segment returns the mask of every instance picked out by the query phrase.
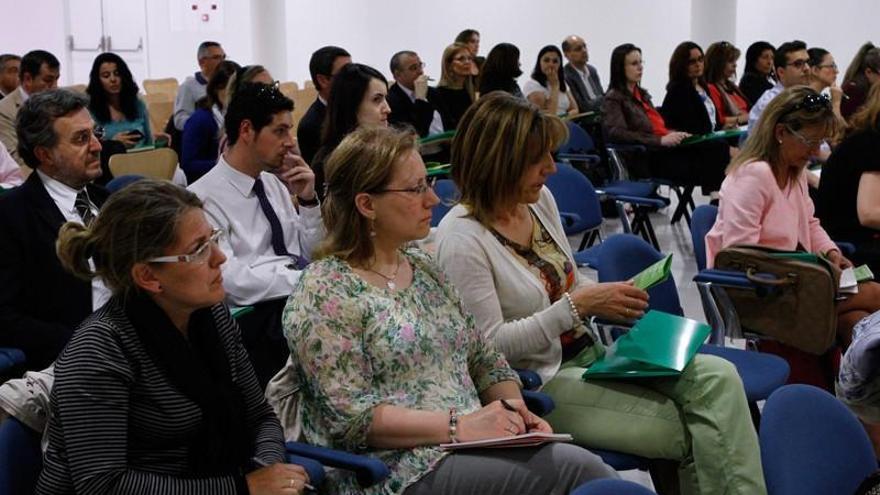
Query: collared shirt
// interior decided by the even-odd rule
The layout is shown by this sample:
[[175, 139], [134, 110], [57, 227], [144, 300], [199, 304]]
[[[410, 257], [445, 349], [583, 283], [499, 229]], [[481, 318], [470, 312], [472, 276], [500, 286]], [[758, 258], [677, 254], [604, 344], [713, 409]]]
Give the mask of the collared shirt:
[[[216, 166], [189, 187], [204, 203], [204, 208], [210, 224], [227, 232], [226, 238], [219, 243], [228, 260], [222, 265], [223, 282], [229, 304], [239, 306], [249, 305], [262, 301], [288, 296], [302, 273], [295, 269], [291, 257], [274, 255], [271, 240], [271, 228], [254, 191], [255, 178], [236, 170], [221, 155]], [[304, 256], [310, 260], [313, 251], [324, 235], [320, 207], [302, 207], [298, 213], [285, 184], [272, 173], [262, 172], [260, 177], [270, 204], [278, 217], [284, 232], [284, 241], [289, 253]]]
[[581, 70], [572, 63], [572, 67], [575, 71], [581, 78], [585, 87], [589, 101], [597, 98], [590, 79], [590, 70], [588, 65], [584, 64], [584, 71]]
[[[75, 206], [76, 197], [79, 191], [51, 177], [37, 168], [36, 171], [49, 195], [62, 214], [66, 221], [82, 223], [82, 219], [76, 209]], [[97, 310], [108, 301], [112, 294], [100, 277], [94, 277], [91, 282], [92, 290], [92, 311]], [[93, 214], [97, 216], [99, 212], [97, 207], [89, 200], [90, 208]], [[90, 267], [94, 270], [94, 264], [91, 258], [89, 260]]]
[[764, 110], [771, 100], [781, 93], [786, 88], [780, 83], [778, 83], [770, 89], [766, 90], [754, 105], [749, 113], [748, 128], [749, 134], [751, 134]]
[[[429, 135], [436, 134], [444, 132], [444, 129], [441, 116], [435, 108], [433, 115], [431, 123], [429, 127]], [[414, 91], [407, 88], [398, 82], [397, 85], [409, 98], [411, 102], [415, 103], [416, 97]]]

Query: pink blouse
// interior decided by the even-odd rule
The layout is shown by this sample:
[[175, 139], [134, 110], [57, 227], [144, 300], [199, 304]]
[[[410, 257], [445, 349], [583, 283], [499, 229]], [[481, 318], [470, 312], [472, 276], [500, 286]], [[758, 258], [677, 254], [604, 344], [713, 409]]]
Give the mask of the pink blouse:
[[837, 248], [814, 215], [814, 205], [808, 194], [808, 186], [805, 172], [801, 173], [794, 183], [780, 190], [769, 164], [762, 161], [755, 161], [739, 167], [733, 174], [726, 177], [721, 186], [719, 212], [714, 226], [706, 236], [707, 266], [711, 268], [717, 253], [724, 247], [739, 244], [756, 244], [786, 250], [795, 250], [800, 246], [810, 252], [823, 253]]

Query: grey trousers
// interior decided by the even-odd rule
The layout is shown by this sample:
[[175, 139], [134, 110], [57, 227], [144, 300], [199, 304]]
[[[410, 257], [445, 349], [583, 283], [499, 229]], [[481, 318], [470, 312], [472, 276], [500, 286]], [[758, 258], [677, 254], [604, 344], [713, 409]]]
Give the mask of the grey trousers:
[[580, 485], [597, 478], [618, 478], [617, 473], [597, 456], [581, 447], [564, 443], [552, 443], [537, 447], [501, 449], [478, 449], [461, 451], [448, 456], [434, 470], [406, 489], [403, 495], [481, 495], [504, 494], [533, 495], [565, 495]]

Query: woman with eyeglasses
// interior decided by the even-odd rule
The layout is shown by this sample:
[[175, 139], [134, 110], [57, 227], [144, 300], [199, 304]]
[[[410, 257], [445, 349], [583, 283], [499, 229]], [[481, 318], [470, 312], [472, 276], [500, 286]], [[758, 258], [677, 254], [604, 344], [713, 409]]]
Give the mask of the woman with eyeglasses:
[[215, 70], [206, 87], [206, 96], [196, 102], [196, 109], [187, 121], [183, 129], [180, 164], [190, 184], [194, 182], [216, 165], [220, 150], [220, 142], [224, 126], [223, 120], [225, 109], [227, 105], [227, 85], [230, 79], [241, 67], [236, 63], [228, 60], [220, 63]]
[[757, 439], [740, 379], [731, 363], [713, 356], [697, 355], [678, 378], [626, 380], [582, 380], [583, 371], [606, 352], [589, 320], [594, 317], [623, 321], [639, 319], [648, 306], [648, 294], [629, 282], [593, 284], [579, 274], [552, 195], [544, 183], [556, 170], [551, 152], [567, 139], [567, 128], [561, 120], [509, 95], [498, 93], [482, 97], [464, 117], [452, 146], [452, 177], [461, 192], [461, 200], [442, 220], [437, 231], [437, 260], [462, 295], [465, 308], [474, 315], [476, 326], [515, 367], [532, 369], [545, 381], [542, 390], [552, 396], [557, 407], [546, 419], [556, 430], [572, 434], [579, 445], [677, 461], [681, 493], [765, 494]]
[[530, 79], [524, 85], [523, 92], [528, 100], [544, 111], [557, 115], [573, 115], [578, 113], [576, 101], [566, 85], [562, 61], [562, 54], [559, 48], [554, 45], [547, 45], [540, 50]]
[[746, 96], [735, 83], [737, 61], [740, 57], [740, 50], [726, 41], [712, 43], [708, 48], [705, 55], [705, 76], [708, 91], [718, 113], [717, 120], [724, 128], [728, 129], [747, 124], [750, 104]]
[[[723, 166], [704, 166], [703, 152], [704, 146], [682, 146], [680, 142], [692, 134], [668, 124], [663, 116], [653, 105], [650, 94], [640, 84], [643, 72], [643, 66], [641, 49], [631, 44], [617, 46], [612, 52], [609, 88], [603, 102], [604, 122], [610, 143], [643, 144], [647, 149], [647, 153], [631, 157], [625, 164], [632, 178], [661, 178], [685, 185], [701, 185], [705, 195], [717, 190], [723, 177]], [[696, 115], [679, 117], [679, 123], [691, 125], [691, 130], [711, 130], [707, 109], [698, 98], [696, 105]], [[709, 163], [726, 163], [726, 148], [710, 144]], [[688, 78], [682, 87], [696, 98], [693, 82]]]
[[[566, 494], [588, 479], [617, 476], [598, 456], [571, 444], [557, 443], [534, 447], [463, 450], [454, 454], [438, 448], [442, 444], [511, 436], [527, 432], [551, 432], [549, 425], [524, 407], [517, 375], [479, 329], [450, 284], [430, 256], [411, 245], [429, 234], [433, 207], [440, 202], [427, 180], [415, 133], [379, 127], [360, 127], [344, 138], [326, 164], [327, 194], [321, 208], [327, 235], [288, 300], [283, 319], [297, 383], [301, 383], [302, 431], [309, 443], [368, 453], [386, 464], [392, 474], [367, 493], [418, 495]], [[329, 474], [329, 493], [362, 493], [353, 475], [337, 471]]]
[[454, 43], [444, 50], [441, 60], [441, 76], [436, 89], [437, 96], [435, 104], [443, 122], [444, 129], [451, 130], [456, 128], [459, 120], [476, 98], [476, 80], [475, 76], [479, 73], [474, 62], [474, 57], [467, 45], [460, 43]]
[[849, 119], [865, 102], [867, 95], [871, 88], [876, 82], [880, 81], [880, 49], [868, 41], [859, 50], [851, 62], [844, 76], [842, 88], [846, 96], [841, 106], [841, 112], [844, 118]]
[[832, 54], [823, 48], [814, 47], [807, 50], [809, 61], [810, 71], [808, 84], [811, 88], [820, 93], [829, 93], [830, 99], [834, 113], [845, 124], [841, 111], [841, 106], [843, 98], [843, 92], [837, 83], [837, 77], [839, 73], [838, 67]]
[[212, 229], [196, 195], [168, 182], [141, 180], [112, 195], [91, 227], [69, 222], [60, 229], [57, 251], [64, 267], [82, 278], [101, 277], [114, 294], [110, 301], [81, 324], [55, 364], [55, 381], [51, 396], [49, 442], [36, 494], [184, 493], [249, 494], [301, 494], [308, 479], [303, 467], [285, 464], [281, 426], [258, 385], [237, 326], [223, 302], [225, 296], [220, 269], [226, 258], [216, 243], [223, 232]]
[[323, 199], [325, 192], [325, 179], [324, 166], [329, 156], [345, 136], [361, 126], [371, 126], [387, 127], [391, 108], [387, 101], [388, 85], [386, 78], [376, 69], [362, 64], [350, 63], [343, 67], [334, 77], [322, 130], [322, 140], [321, 145], [311, 165], [315, 175], [315, 187], [319, 198]]
[[739, 87], [749, 100], [750, 105], [754, 105], [758, 101], [765, 91], [773, 87], [776, 83], [774, 72], [774, 64], [775, 50], [774, 46], [765, 41], [757, 41], [749, 46], [746, 52], [746, 59], [744, 71], [739, 83]]
[[[819, 153], [820, 145], [837, 131], [839, 124], [827, 97], [806, 86], [797, 86], [786, 89], [773, 99], [764, 111], [755, 130], [729, 166], [720, 193], [721, 199], [716, 222], [706, 237], [707, 266], [713, 267], [715, 255], [724, 247], [741, 244], [758, 244], [785, 250], [800, 250], [825, 256], [841, 269], [852, 266], [814, 215], [814, 205], [808, 193], [806, 165]], [[838, 342], [844, 348], [850, 343], [852, 327], [862, 318], [880, 308], [880, 285], [870, 282], [859, 284], [859, 292], [838, 303]], [[843, 191], [835, 191], [836, 200], [842, 201], [846, 196], [836, 196]]]

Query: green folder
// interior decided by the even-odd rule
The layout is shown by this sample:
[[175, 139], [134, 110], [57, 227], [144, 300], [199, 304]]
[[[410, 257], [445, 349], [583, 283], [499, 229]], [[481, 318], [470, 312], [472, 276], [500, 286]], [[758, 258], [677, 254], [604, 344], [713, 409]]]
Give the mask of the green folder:
[[419, 139], [419, 143], [422, 145], [445, 142], [452, 140], [456, 134], [456, 130], [451, 130], [440, 133], [432, 134]]
[[707, 141], [739, 137], [747, 133], [747, 130], [742, 128], [735, 128], [737, 129], [722, 130], [700, 135], [693, 135], [682, 140], [681, 145], [688, 145], [695, 144]]
[[853, 269], [853, 272], [858, 283], [866, 281], [874, 280], [874, 275], [868, 266], [869, 265], [861, 265]]
[[587, 368], [581, 378], [586, 379], [627, 378], [669, 376], [678, 376], [692, 359], [711, 332], [711, 327], [697, 321], [658, 311], [651, 310], [626, 334], [620, 338], [606, 350], [606, 354]]
[[451, 166], [450, 164], [443, 164], [436, 162], [427, 162], [426, 165], [427, 176], [432, 177], [442, 175], [446, 175], [449, 173]]
[[817, 264], [819, 263], [819, 256], [813, 253], [808, 252], [804, 251], [794, 251], [791, 252], [767, 253], [772, 257], [776, 258], [793, 260]]
[[647, 290], [665, 281], [670, 275], [671, 270], [672, 252], [660, 260], [648, 267], [633, 278], [634, 286], [643, 290]]
[[243, 306], [241, 307], [230, 307], [230, 312], [233, 318], [237, 319], [241, 317], [254, 311], [256, 309], [252, 306]]

